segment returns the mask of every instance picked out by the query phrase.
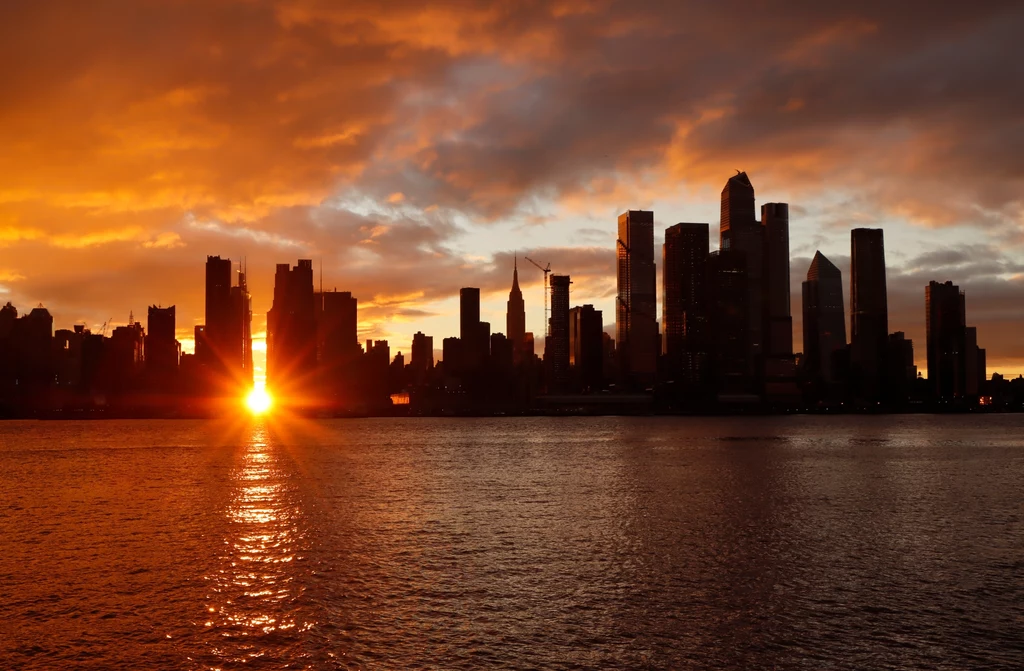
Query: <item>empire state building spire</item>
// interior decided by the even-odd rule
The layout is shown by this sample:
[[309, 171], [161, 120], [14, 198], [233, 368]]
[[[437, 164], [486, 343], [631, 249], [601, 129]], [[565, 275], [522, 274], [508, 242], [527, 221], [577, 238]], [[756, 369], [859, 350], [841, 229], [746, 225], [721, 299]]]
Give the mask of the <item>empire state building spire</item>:
[[506, 326], [507, 336], [512, 343], [515, 356], [518, 361], [525, 339], [525, 307], [522, 292], [518, 282], [517, 257], [514, 262], [513, 280], [507, 304]]

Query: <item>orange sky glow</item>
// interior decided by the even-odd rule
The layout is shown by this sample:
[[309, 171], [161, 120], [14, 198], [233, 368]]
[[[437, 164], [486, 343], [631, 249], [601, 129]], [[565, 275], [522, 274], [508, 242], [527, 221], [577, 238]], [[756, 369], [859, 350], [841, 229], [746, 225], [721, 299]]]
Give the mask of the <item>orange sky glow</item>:
[[[603, 0], [394, 2], [279, 0], [47, 2], [8, 0], [0, 13], [0, 298], [25, 311], [42, 302], [54, 315], [56, 328], [145, 319], [146, 305], [176, 305], [180, 338], [189, 350], [193, 326], [203, 320], [203, 276], [206, 254], [247, 260], [256, 334], [264, 333], [275, 263], [313, 258], [327, 288], [352, 291], [360, 300], [360, 337], [389, 339], [393, 352], [406, 351], [417, 329], [440, 338], [457, 333], [457, 292], [461, 286], [480, 286], [484, 295], [483, 318], [502, 331], [513, 257], [527, 255], [573, 276], [573, 304], [594, 303], [613, 323], [615, 217], [626, 208], [655, 209], [658, 232], [679, 221], [709, 222], [717, 245], [719, 190], [736, 168], [750, 173], [759, 202], [790, 202], [795, 344], [800, 348], [800, 283], [817, 248], [830, 257], [848, 278], [850, 227], [885, 227], [891, 328], [913, 337], [919, 366], [924, 367], [924, 288], [930, 280], [952, 280], [967, 292], [968, 323], [977, 326], [991, 372], [1024, 373], [1024, 76], [1018, 45], [1024, 10], [1020, 3], [789, 3]], [[530, 330], [543, 333], [541, 275], [520, 262]]]

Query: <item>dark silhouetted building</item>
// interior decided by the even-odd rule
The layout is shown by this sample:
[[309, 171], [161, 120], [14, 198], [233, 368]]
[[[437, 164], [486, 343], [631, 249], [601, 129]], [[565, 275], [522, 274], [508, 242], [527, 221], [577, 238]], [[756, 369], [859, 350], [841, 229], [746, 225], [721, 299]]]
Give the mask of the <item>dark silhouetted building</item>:
[[603, 382], [619, 379], [617, 367], [618, 365], [618, 358], [615, 339], [610, 334], [605, 331], [602, 336], [603, 374]]
[[54, 332], [53, 342], [54, 348], [54, 367], [56, 384], [64, 391], [71, 393], [81, 390], [83, 366], [83, 343], [85, 335], [90, 332], [83, 325], [79, 324], [74, 326], [74, 330], [64, 329], [59, 329]]
[[410, 365], [413, 370], [414, 379], [419, 383], [423, 382], [434, 364], [433, 355], [433, 338], [424, 334], [420, 331], [413, 335], [411, 354], [411, 360]]
[[171, 381], [177, 371], [180, 354], [180, 345], [176, 339], [176, 326], [175, 305], [164, 308], [151, 305], [148, 309], [147, 324], [147, 332], [144, 342], [144, 355], [146, 368], [154, 382], [158, 383]]
[[358, 300], [348, 292], [333, 291], [314, 293], [314, 302], [317, 338], [317, 357], [321, 388], [332, 397], [334, 402], [349, 406], [355, 405], [357, 401], [357, 366], [362, 354], [358, 338]]
[[113, 330], [108, 347], [107, 357], [104, 363], [112, 383], [112, 389], [119, 394], [129, 394], [137, 391], [139, 377], [144, 365], [145, 337], [144, 330], [140, 322], [135, 321], [123, 326], [118, 326]]
[[977, 348], [977, 333], [975, 327], [966, 327], [965, 293], [950, 281], [943, 283], [931, 281], [925, 291], [928, 381], [932, 393], [937, 400], [948, 402], [978, 396], [985, 374], [984, 351]]
[[198, 367], [202, 367], [209, 356], [207, 349], [206, 328], [202, 323], [194, 327], [194, 353], [195, 361], [193, 362], [198, 372]]
[[[490, 343], [490, 363], [492, 372], [505, 376], [499, 379], [507, 383], [507, 377], [511, 372], [514, 362], [514, 356], [512, 343], [504, 334], [500, 333], [491, 334], [489, 341]], [[498, 397], [507, 392], [507, 388], [495, 390], [494, 395]]]
[[977, 327], [966, 327], [965, 332], [965, 393], [968, 399], [973, 399], [983, 394], [986, 380], [986, 350], [977, 346]]
[[17, 354], [15, 350], [14, 335], [14, 328], [18, 315], [17, 309], [11, 302], [7, 302], [0, 310], [0, 403], [14, 403], [18, 389], [17, 384]]
[[789, 209], [787, 203], [767, 203], [761, 207], [764, 253], [764, 275], [762, 284], [764, 307], [764, 341], [763, 348], [766, 358], [791, 359], [793, 354], [790, 284], [789, 227]]
[[475, 351], [479, 361], [479, 366], [485, 365], [490, 354], [490, 349], [491, 327], [490, 323], [481, 321], [477, 326], [477, 337], [475, 343]]
[[358, 300], [349, 292], [340, 292], [334, 291], [314, 293], [314, 304], [316, 312], [318, 357], [322, 365], [328, 368], [333, 368], [345, 362], [361, 352], [358, 337]]
[[856, 396], [862, 400], [873, 401], [880, 399], [885, 381], [885, 354], [887, 349], [888, 329], [887, 298], [884, 243], [882, 229], [859, 228], [851, 231], [851, 374]]
[[680, 223], [666, 229], [663, 250], [663, 290], [662, 347], [668, 374], [671, 378], [688, 385], [697, 385], [704, 381], [709, 363], [709, 296], [708, 277], [709, 225], [705, 223]]
[[574, 373], [573, 377], [582, 391], [592, 391], [600, 389], [603, 384], [604, 336], [602, 312], [588, 304], [571, 308], [569, 316], [569, 364]]
[[219, 372], [229, 368], [241, 355], [241, 341], [237, 342], [239, 353], [235, 356], [234, 348], [235, 322], [233, 314], [231, 295], [232, 263], [229, 259], [218, 256], [208, 256], [206, 262], [205, 307], [206, 347], [204, 353], [204, 364]]
[[[746, 339], [751, 350], [746, 358], [750, 369], [748, 374], [752, 379], [760, 359], [762, 344], [764, 292], [762, 285], [764, 258], [764, 230], [756, 219], [754, 188], [745, 172], [739, 172], [728, 180], [721, 194], [720, 250], [741, 256], [745, 269], [748, 296], [745, 305], [747, 316], [747, 332]], [[732, 338], [739, 338], [738, 334], [732, 334]]]
[[482, 368], [486, 357], [484, 350], [489, 348], [489, 327], [486, 341], [482, 338], [483, 334], [480, 325], [480, 288], [465, 287], [460, 289], [460, 363], [463, 373], [476, 372]]
[[462, 362], [462, 342], [460, 338], [453, 337], [443, 338], [442, 345], [442, 363], [444, 375], [450, 383], [452, 378], [459, 376], [463, 367]]
[[824, 392], [838, 381], [834, 364], [837, 353], [846, 347], [846, 324], [841, 271], [818, 250], [809, 267], [806, 281], [802, 284], [803, 332], [803, 364], [806, 377], [820, 392]]
[[889, 335], [887, 356], [888, 368], [886, 377], [887, 383], [883, 397], [891, 407], [899, 407], [908, 403], [913, 395], [917, 376], [917, 368], [915, 364], [913, 341], [905, 336], [905, 332], [896, 332]]
[[[21, 317], [17, 317], [12, 326], [10, 343], [13, 350], [13, 365], [18, 393], [22, 402], [29, 407], [46, 407], [49, 401], [49, 391], [54, 379], [53, 320], [48, 310], [40, 305]], [[8, 316], [17, 314], [9, 311]]]
[[232, 265], [231, 260], [217, 256], [207, 256], [206, 268], [205, 343], [201, 351], [197, 349], [197, 356], [218, 391], [224, 393], [236, 393], [236, 388], [251, 386], [253, 377], [251, 342], [251, 298], [248, 292], [244, 273], [239, 273], [239, 284], [232, 287]]
[[525, 308], [523, 295], [518, 283], [517, 260], [514, 264], [513, 281], [507, 302], [506, 325], [507, 337], [513, 348], [514, 359], [517, 363], [522, 360], [523, 346], [526, 331], [525, 324]]
[[619, 359], [619, 374], [624, 381], [639, 386], [647, 386], [654, 381], [659, 350], [656, 314], [656, 271], [654, 259], [654, 213], [650, 211], [636, 211], [630, 210], [618, 217], [616, 336]]
[[246, 274], [242, 271], [238, 275], [238, 285], [231, 288], [231, 310], [230, 337], [231, 354], [230, 365], [233, 377], [237, 379], [243, 387], [251, 387], [254, 380], [251, 331], [251, 297], [247, 288]]
[[568, 387], [570, 364], [570, 288], [571, 280], [569, 275], [550, 275], [551, 309], [549, 335], [545, 341], [545, 360], [549, 374], [549, 391], [565, 391]]
[[285, 402], [293, 401], [301, 403], [307, 398], [314, 380], [317, 366], [317, 333], [312, 260], [299, 260], [297, 265], [292, 268], [287, 264], [278, 264], [276, 268], [273, 303], [267, 317], [267, 381], [279, 394]]
[[721, 401], [749, 401], [755, 392], [751, 360], [753, 350], [751, 346], [747, 302], [750, 296], [745, 255], [727, 250], [720, 250], [709, 254], [712, 355], [713, 379]]
[[465, 340], [474, 338], [478, 332], [477, 324], [480, 322], [480, 288], [465, 287], [460, 289], [460, 339]]

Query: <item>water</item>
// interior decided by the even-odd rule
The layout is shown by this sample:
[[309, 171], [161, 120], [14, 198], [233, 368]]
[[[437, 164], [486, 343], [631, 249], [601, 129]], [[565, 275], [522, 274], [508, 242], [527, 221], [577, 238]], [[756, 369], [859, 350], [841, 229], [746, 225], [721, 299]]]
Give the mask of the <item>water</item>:
[[0, 423], [0, 667], [4, 669], [431, 668], [1019, 669], [1024, 663], [1024, 416], [891, 417], [444, 419], [237, 422], [128, 421]]

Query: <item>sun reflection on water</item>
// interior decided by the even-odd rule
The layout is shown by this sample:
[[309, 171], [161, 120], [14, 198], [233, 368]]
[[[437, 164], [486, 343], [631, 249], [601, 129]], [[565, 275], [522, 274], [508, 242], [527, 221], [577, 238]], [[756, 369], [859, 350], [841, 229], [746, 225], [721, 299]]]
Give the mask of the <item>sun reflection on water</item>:
[[271, 444], [266, 424], [257, 421], [251, 427], [248, 438], [231, 475], [234, 492], [225, 512], [227, 529], [218, 570], [206, 577], [211, 586], [207, 598], [207, 619], [201, 625], [220, 636], [221, 643], [214, 643], [213, 654], [220, 658], [241, 661], [263, 655], [266, 647], [253, 638], [283, 632], [306, 631], [315, 625], [299, 616], [296, 603], [304, 591], [291, 566], [301, 559], [306, 537], [302, 523], [302, 515], [287, 466], [287, 457]]

